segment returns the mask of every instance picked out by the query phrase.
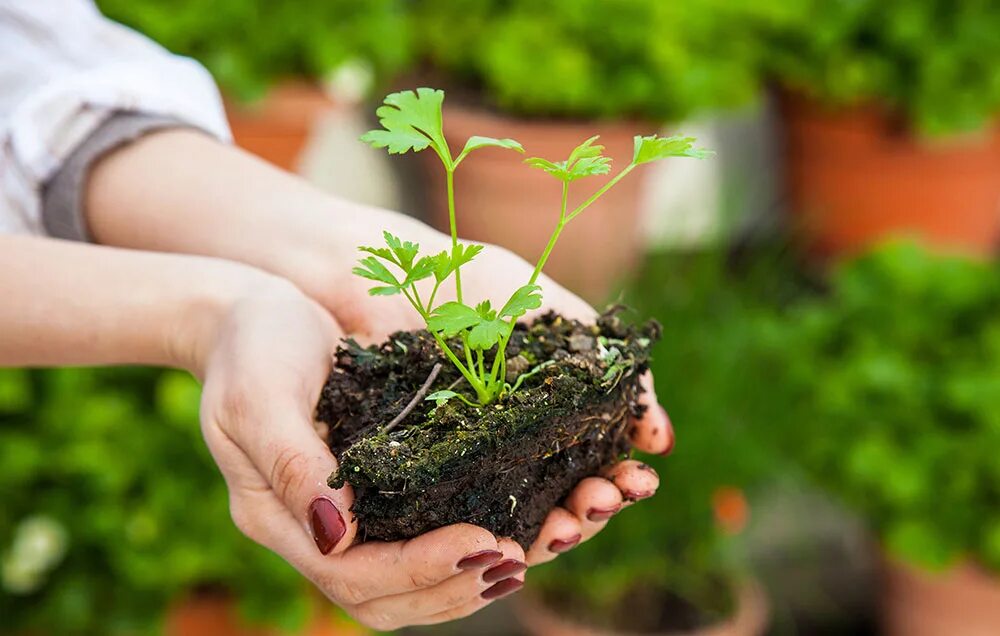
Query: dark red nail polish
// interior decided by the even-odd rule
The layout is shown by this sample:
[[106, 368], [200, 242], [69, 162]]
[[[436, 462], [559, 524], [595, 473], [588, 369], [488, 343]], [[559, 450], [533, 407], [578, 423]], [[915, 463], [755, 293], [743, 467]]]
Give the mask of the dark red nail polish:
[[627, 490], [622, 493], [625, 501], [633, 502], [648, 498], [655, 494], [655, 491], [639, 491]]
[[324, 555], [330, 553], [343, 537], [346, 532], [346, 526], [341, 514], [332, 501], [325, 497], [317, 497], [310, 505], [310, 520], [314, 539], [319, 550]]
[[605, 508], [590, 508], [586, 514], [588, 520], [594, 522], [600, 522], [608, 520], [620, 511], [621, 505], [614, 505], [616, 506]]
[[492, 583], [506, 579], [524, 571], [528, 568], [525, 563], [514, 559], [508, 559], [499, 562], [484, 573], [482, 579], [484, 583]]
[[548, 551], [555, 553], [563, 553], [568, 551], [577, 545], [582, 538], [582, 534], [578, 534], [568, 539], [563, 540], [561, 539], [556, 539], [550, 542], [548, 546]]
[[500, 598], [516, 592], [523, 586], [523, 582], [517, 579], [511, 578], [507, 578], [491, 586], [481, 593], [481, 597], [486, 600], [492, 600]]
[[463, 570], [469, 570], [482, 568], [492, 564], [502, 558], [503, 554], [495, 550], [485, 550], [468, 555], [457, 563], [457, 568]]

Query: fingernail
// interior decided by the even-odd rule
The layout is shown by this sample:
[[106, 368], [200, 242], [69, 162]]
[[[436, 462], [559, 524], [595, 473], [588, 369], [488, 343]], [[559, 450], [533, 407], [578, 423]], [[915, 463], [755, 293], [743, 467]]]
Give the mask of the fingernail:
[[550, 542], [548, 549], [550, 552], [557, 553], [563, 553], [568, 551], [577, 545], [581, 541], [582, 535], [578, 534], [566, 540], [556, 539]]
[[469, 555], [460, 560], [457, 564], [457, 569], [466, 570], [478, 569], [494, 563], [504, 556], [501, 552], [494, 550], [484, 550]]
[[626, 501], [633, 502], [648, 498], [655, 494], [655, 491], [639, 491], [627, 490], [622, 492], [623, 497]]
[[325, 497], [317, 497], [310, 503], [310, 519], [314, 540], [320, 552], [324, 555], [328, 554], [335, 548], [346, 532], [346, 527], [342, 515], [331, 500]]
[[511, 594], [519, 590], [523, 586], [523, 582], [514, 578], [507, 578], [491, 586], [481, 593], [481, 597], [486, 600], [498, 599]]
[[620, 511], [621, 505], [616, 505], [612, 507], [602, 508], [589, 508], [586, 514], [587, 519], [593, 522], [599, 522], [608, 520]]
[[524, 571], [527, 567], [525, 563], [514, 559], [507, 559], [498, 563], [483, 573], [482, 579], [484, 583], [492, 583], [506, 579]]

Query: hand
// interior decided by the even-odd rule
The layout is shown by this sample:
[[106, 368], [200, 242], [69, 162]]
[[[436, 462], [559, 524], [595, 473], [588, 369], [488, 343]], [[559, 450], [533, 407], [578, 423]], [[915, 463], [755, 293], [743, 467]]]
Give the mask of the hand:
[[[401, 296], [371, 298], [367, 293], [369, 283], [350, 273], [358, 244], [377, 245], [382, 243], [381, 231], [386, 228], [404, 239], [419, 243], [424, 253], [434, 253], [450, 248], [450, 237], [404, 216], [383, 210], [356, 208], [355, 215], [338, 220], [338, 244], [325, 251], [322, 263], [316, 261], [296, 274], [295, 282], [308, 291], [342, 323], [348, 331], [363, 340], [382, 341], [392, 331], [423, 328], [422, 320]], [[610, 468], [603, 476], [584, 479], [567, 498], [563, 505], [550, 512], [537, 539], [527, 553], [528, 563], [532, 565], [548, 561], [594, 535], [621, 509], [655, 493], [660, 480], [651, 467], [634, 460], [626, 460]], [[463, 288], [470, 302], [478, 302], [486, 289], [500, 301], [529, 280], [533, 267], [506, 249], [491, 245], [462, 270]], [[645, 390], [639, 401], [647, 407], [643, 417], [633, 422], [631, 437], [634, 447], [646, 453], [667, 454], [673, 449], [674, 435], [667, 413], [657, 402], [651, 375], [647, 373], [641, 380]], [[588, 304], [543, 275], [540, 280], [545, 306], [535, 314], [552, 309], [567, 317], [592, 322], [597, 314]], [[454, 299], [454, 287], [443, 287], [440, 293], [442, 300]]]
[[514, 541], [496, 538], [484, 529], [462, 523], [445, 527], [407, 541], [391, 543], [371, 542], [352, 546], [357, 528], [348, 511], [354, 499], [350, 488], [331, 490], [325, 483], [338, 464], [313, 426], [313, 410], [330, 368], [330, 356], [343, 333], [329, 313], [288, 284], [276, 281], [252, 290], [229, 307], [196, 359], [203, 360], [202, 426], [205, 439], [229, 487], [231, 512], [236, 525], [249, 537], [281, 555], [354, 618], [375, 629], [390, 630], [407, 625], [436, 623], [466, 616], [522, 584], [525, 555]]

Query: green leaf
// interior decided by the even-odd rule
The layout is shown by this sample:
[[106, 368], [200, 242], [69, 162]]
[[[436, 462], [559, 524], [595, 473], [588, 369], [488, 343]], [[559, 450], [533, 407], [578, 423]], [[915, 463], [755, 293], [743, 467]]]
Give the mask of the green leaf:
[[396, 287], [400, 286], [399, 282], [389, 269], [384, 265], [375, 256], [369, 256], [359, 260], [359, 265], [352, 269], [353, 273], [364, 278]]
[[395, 264], [396, 262], [391, 251], [386, 248], [378, 248], [366, 246], [362, 246], [358, 248], [361, 251], [377, 256]]
[[568, 183], [589, 176], [609, 174], [611, 166], [611, 159], [602, 155], [605, 146], [592, 143], [599, 138], [595, 136], [586, 140], [574, 149], [566, 161], [554, 162], [538, 157], [529, 158], [524, 161], [529, 165], [541, 169], [561, 180]]
[[491, 320], [484, 320], [473, 327], [469, 333], [468, 340], [468, 345], [474, 349], [488, 350], [498, 343], [502, 335], [508, 327], [507, 323], [500, 319], [493, 319]]
[[455, 165], [461, 162], [468, 154], [474, 150], [486, 147], [495, 147], [514, 150], [523, 154], [524, 150], [520, 143], [512, 139], [507, 138], [503, 139], [498, 139], [490, 137], [478, 136], [473, 136], [468, 139], [464, 148], [455, 161]]
[[566, 163], [571, 166], [580, 159], [597, 157], [602, 155], [605, 148], [603, 145], [592, 143], [599, 139], [599, 135], [595, 135], [577, 146], [571, 153]]
[[389, 286], [377, 286], [369, 289], [368, 294], [372, 296], [384, 296], [395, 295], [401, 293], [401, 287]]
[[527, 311], [539, 308], [541, 306], [542, 298], [539, 285], [529, 284], [521, 287], [515, 291], [507, 302], [499, 312], [499, 317], [517, 318], [525, 314]]
[[694, 137], [674, 136], [663, 138], [656, 135], [650, 136], [634, 136], [634, 150], [633, 163], [637, 165], [670, 157], [686, 157], [702, 159], [712, 156], [713, 152], [703, 149], [694, 148], [693, 144], [697, 141]]
[[479, 323], [482, 319], [475, 309], [454, 300], [441, 305], [434, 310], [427, 322], [427, 326], [430, 331], [442, 333], [446, 337], [451, 337], [466, 329]]
[[496, 318], [496, 312], [492, 309], [490, 300], [484, 300], [477, 305], [475, 309], [480, 316], [485, 320], [492, 320]]
[[403, 281], [402, 286], [405, 287], [431, 276], [435, 273], [437, 265], [436, 257], [424, 256], [417, 261], [407, 273], [406, 279]]
[[384, 130], [372, 130], [362, 135], [361, 140], [377, 148], [387, 148], [390, 153], [401, 154], [410, 151], [420, 151], [430, 146], [438, 153], [445, 165], [450, 165], [451, 161], [450, 152], [442, 130], [442, 106], [444, 98], [444, 91], [422, 87], [414, 91], [410, 90], [389, 94], [384, 101], [384, 105], [378, 108], [376, 113]]
[[386, 230], [383, 234], [384, 239], [394, 255], [396, 256], [398, 265], [408, 272], [412, 265], [414, 259], [419, 251], [419, 245], [408, 241], [404, 242]]
[[450, 390], [440, 390], [432, 393], [425, 397], [425, 401], [435, 401], [437, 407], [443, 406], [450, 398], [460, 397], [458, 393]]
[[452, 258], [447, 251], [443, 251], [432, 257], [434, 261], [434, 276], [438, 283], [442, 282], [450, 275], [453, 270], [451, 266], [452, 262]]
[[484, 245], [473, 245], [457, 243], [453, 251], [452, 260], [452, 268], [457, 268], [466, 264], [472, 260], [484, 249]]

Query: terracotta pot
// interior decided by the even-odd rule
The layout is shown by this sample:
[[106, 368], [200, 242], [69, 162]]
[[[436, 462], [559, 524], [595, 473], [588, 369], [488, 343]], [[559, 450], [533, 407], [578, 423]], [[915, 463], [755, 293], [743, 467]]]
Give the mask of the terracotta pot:
[[226, 111], [235, 142], [240, 147], [285, 170], [293, 171], [297, 169], [299, 157], [320, 118], [334, 109], [334, 103], [317, 85], [305, 82], [290, 82], [274, 86], [262, 100], [245, 106], [226, 99]]
[[972, 563], [964, 563], [944, 573], [930, 573], [896, 562], [888, 562], [885, 567], [882, 613], [885, 636], [995, 636], [1000, 633], [1000, 577], [988, 573]]
[[908, 235], [937, 248], [980, 256], [993, 256], [1000, 245], [1000, 127], [976, 135], [934, 140], [918, 139], [890, 116], [876, 107], [855, 107], [834, 112], [800, 96], [784, 94], [780, 99], [786, 130], [786, 175], [789, 200], [795, 224], [812, 252], [824, 258], [852, 254], [890, 235]]
[[[666, 632], [656, 635], [647, 634], [643, 636], [762, 636], [769, 625], [770, 613], [767, 597], [762, 588], [756, 583], [749, 583], [742, 586], [737, 593], [735, 614], [726, 622], [693, 631], [679, 632]], [[515, 610], [518, 618], [529, 634], [536, 636], [640, 636], [629, 632], [608, 631], [573, 622], [572, 620], [558, 614], [540, 602], [538, 598], [529, 594], [516, 597]]]
[[[248, 626], [240, 618], [234, 603], [223, 595], [192, 596], [180, 602], [169, 611], [164, 630], [165, 636], [276, 636], [287, 635], [279, 630]], [[313, 617], [302, 631], [297, 633], [301, 636], [365, 636], [371, 632], [348, 621], [330, 616], [321, 603], [317, 602]]]
[[[651, 126], [629, 122], [579, 122], [522, 120], [446, 103], [444, 115], [446, 139], [456, 154], [472, 134], [517, 139], [526, 148], [526, 155], [499, 149], [481, 149], [468, 156], [456, 173], [455, 192], [460, 237], [503, 245], [534, 264], [540, 256], [558, 220], [561, 185], [552, 176], [522, 164], [525, 156], [539, 156], [554, 160], [564, 160], [576, 145], [597, 133], [616, 166], [625, 166], [632, 158], [634, 134], [652, 134]], [[641, 168], [621, 182], [566, 228], [545, 267], [546, 274], [592, 301], [603, 301], [641, 256], [641, 242], [639, 234]], [[421, 153], [430, 192], [430, 222], [441, 231], [449, 231], [444, 171], [434, 153]], [[600, 176], [574, 182], [570, 189], [570, 205], [582, 202], [605, 182]]]

